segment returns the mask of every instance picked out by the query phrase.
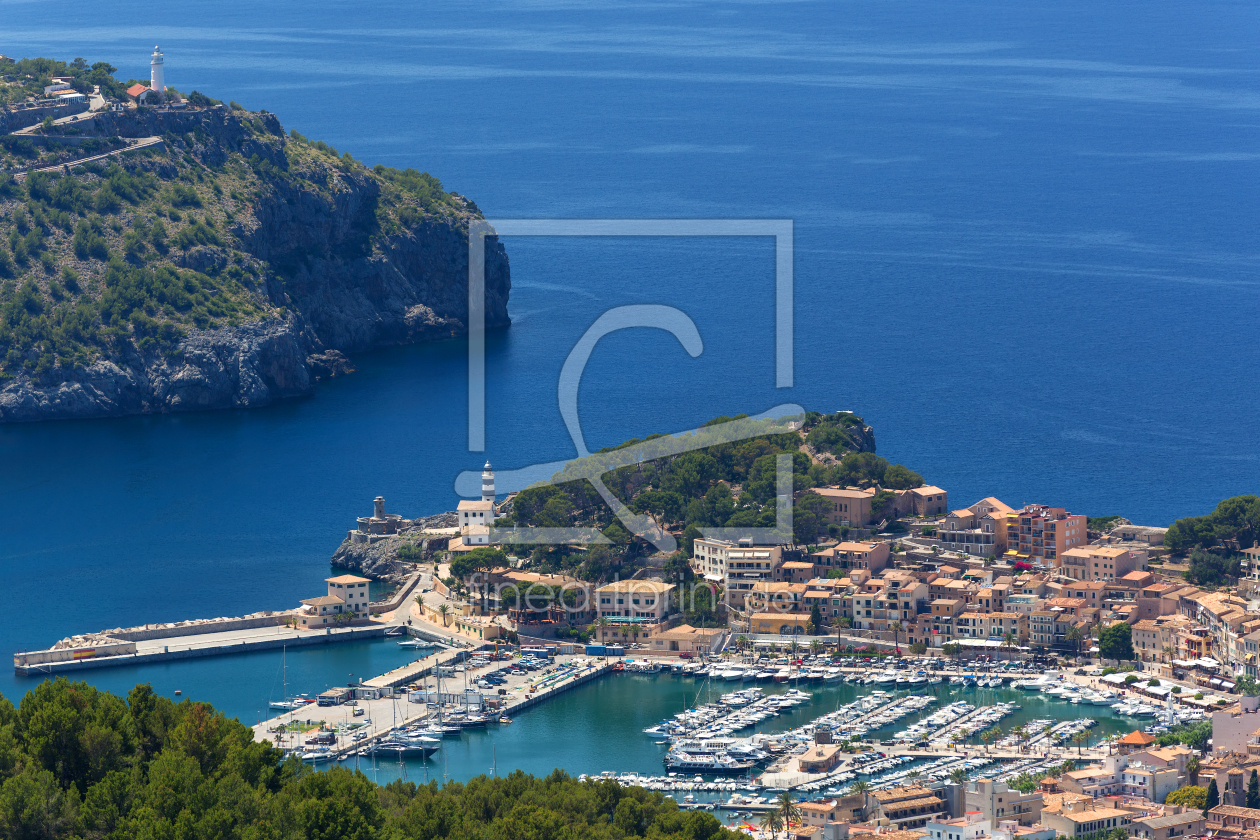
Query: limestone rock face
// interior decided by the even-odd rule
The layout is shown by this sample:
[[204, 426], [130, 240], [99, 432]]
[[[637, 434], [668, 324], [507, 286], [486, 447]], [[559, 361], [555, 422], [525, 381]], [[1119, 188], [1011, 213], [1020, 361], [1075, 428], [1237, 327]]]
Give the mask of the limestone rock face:
[[[426, 529], [453, 528], [457, 522], [457, 516], [453, 511], [413, 520], [405, 521], [398, 535], [369, 544], [352, 542], [349, 538], [343, 540], [331, 559], [332, 565], [352, 573], [380, 580], [403, 581], [411, 571], [415, 562], [427, 561], [433, 553], [446, 547], [448, 537], [425, 533]], [[398, 555], [404, 547], [408, 548], [410, 559], [404, 559]]]
[[[377, 346], [440, 339], [468, 332], [468, 224], [482, 216], [473, 201], [453, 195], [454, 212], [421, 214], [413, 224], [379, 228], [378, 209], [384, 184], [375, 173], [359, 167], [307, 169], [301, 179], [273, 174], [288, 167], [283, 130], [273, 114], [242, 115], [227, 109], [165, 113], [150, 109], [100, 115], [82, 130], [104, 136], [168, 136], [171, 155], [191, 155], [206, 166], [219, 167], [234, 152], [258, 163], [258, 188], [247, 213], [240, 213], [226, 231], [224, 246], [199, 246], [171, 255], [171, 261], [181, 268], [214, 275], [235, 263], [254, 266], [262, 280], [255, 291], [271, 313], [262, 321], [189, 333], [173, 347], [141, 351], [133, 344], [72, 373], [21, 375], [0, 383], [0, 423], [263, 406], [279, 398], [308, 393], [317, 380], [354, 371], [348, 356]], [[486, 238], [486, 328], [508, 327], [509, 266], [506, 252], [496, 237]], [[171, 158], [151, 157], [139, 163], [159, 177], [170, 177]]]

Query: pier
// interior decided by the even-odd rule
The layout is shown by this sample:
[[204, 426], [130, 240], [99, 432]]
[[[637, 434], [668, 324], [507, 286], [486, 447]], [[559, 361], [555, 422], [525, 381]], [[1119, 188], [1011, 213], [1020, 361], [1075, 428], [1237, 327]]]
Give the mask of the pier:
[[126, 666], [291, 647], [318, 645], [383, 637], [393, 628], [388, 623], [301, 632], [281, 625], [218, 632], [163, 636], [139, 641], [120, 640], [114, 643], [104, 643], [93, 648], [40, 651], [14, 654], [14, 671], [24, 676], [41, 676], [95, 668]]
[[[417, 724], [434, 723], [440, 718], [435, 703], [414, 703], [409, 695], [414, 691], [436, 692], [436, 681], [430, 686], [430, 678], [479, 654], [491, 654], [495, 646], [488, 644], [473, 649], [443, 650], [346, 689], [349, 701], [322, 707], [313, 702], [256, 724], [253, 729], [255, 741], [269, 740], [285, 750], [299, 751], [311, 731], [321, 730], [334, 733], [335, 738], [320, 760], [341, 761], [361, 750], [369, 749], [395, 732]], [[492, 718], [488, 726], [497, 726], [500, 716], [509, 718], [564, 692], [612, 672], [617, 660], [601, 660], [583, 656], [557, 656], [548, 670], [509, 677], [497, 694], [465, 687], [465, 682], [473, 683], [481, 671], [501, 670], [511, 659], [494, 659], [482, 668], [444, 675], [441, 697], [469, 698], [474, 694]]]

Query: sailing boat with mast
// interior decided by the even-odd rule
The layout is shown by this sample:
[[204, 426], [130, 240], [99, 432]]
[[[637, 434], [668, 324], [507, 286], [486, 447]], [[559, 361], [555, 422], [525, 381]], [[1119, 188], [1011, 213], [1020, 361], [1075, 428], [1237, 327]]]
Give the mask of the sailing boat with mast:
[[297, 698], [290, 699], [287, 693], [287, 647], [282, 647], [282, 665], [283, 697], [282, 701], [273, 701], [269, 702], [269, 708], [279, 710], [291, 710], [304, 707], [306, 705], [305, 701]]

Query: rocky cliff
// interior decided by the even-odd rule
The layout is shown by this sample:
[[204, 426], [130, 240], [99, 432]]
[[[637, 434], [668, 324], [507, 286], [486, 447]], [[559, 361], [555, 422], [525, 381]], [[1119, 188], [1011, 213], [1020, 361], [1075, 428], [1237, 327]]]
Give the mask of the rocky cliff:
[[[366, 167], [320, 143], [285, 135], [274, 115], [218, 108], [172, 112], [145, 109], [103, 114], [72, 129], [82, 137], [164, 137], [160, 152], [111, 159], [63, 172], [27, 176], [23, 183], [0, 174], [0, 179], [0, 251], [0, 391], [0, 423], [260, 406], [282, 397], [308, 393], [318, 379], [352, 370], [347, 356], [373, 347], [457, 336], [467, 332], [468, 224], [482, 215], [472, 201], [446, 191], [428, 174]], [[508, 326], [509, 265], [502, 245], [493, 237], [486, 241], [486, 327]]]
[[415, 563], [431, 561], [434, 553], [445, 549], [450, 538], [426, 533], [429, 529], [448, 529], [457, 526], [457, 517], [453, 511], [413, 520], [405, 520], [398, 535], [369, 544], [352, 542], [347, 536], [331, 558], [331, 565], [375, 579], [401, 582], [412, 572]]

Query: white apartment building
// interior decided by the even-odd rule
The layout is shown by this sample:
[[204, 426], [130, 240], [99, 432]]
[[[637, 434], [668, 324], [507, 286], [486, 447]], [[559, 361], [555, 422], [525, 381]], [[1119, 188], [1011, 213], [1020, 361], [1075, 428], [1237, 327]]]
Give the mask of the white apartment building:
[[782, 546], [754, 546], [751, 540], [745, 539], [736, 542], [707, 538], [699, 538], [694, 541], [692, 565], [696, 574], [723, 587], [727, 594], [727, 604], [735, 609], [744, 610], [746, 594], [751, 591], [755, 584], [772, 582], [782, 559]]

